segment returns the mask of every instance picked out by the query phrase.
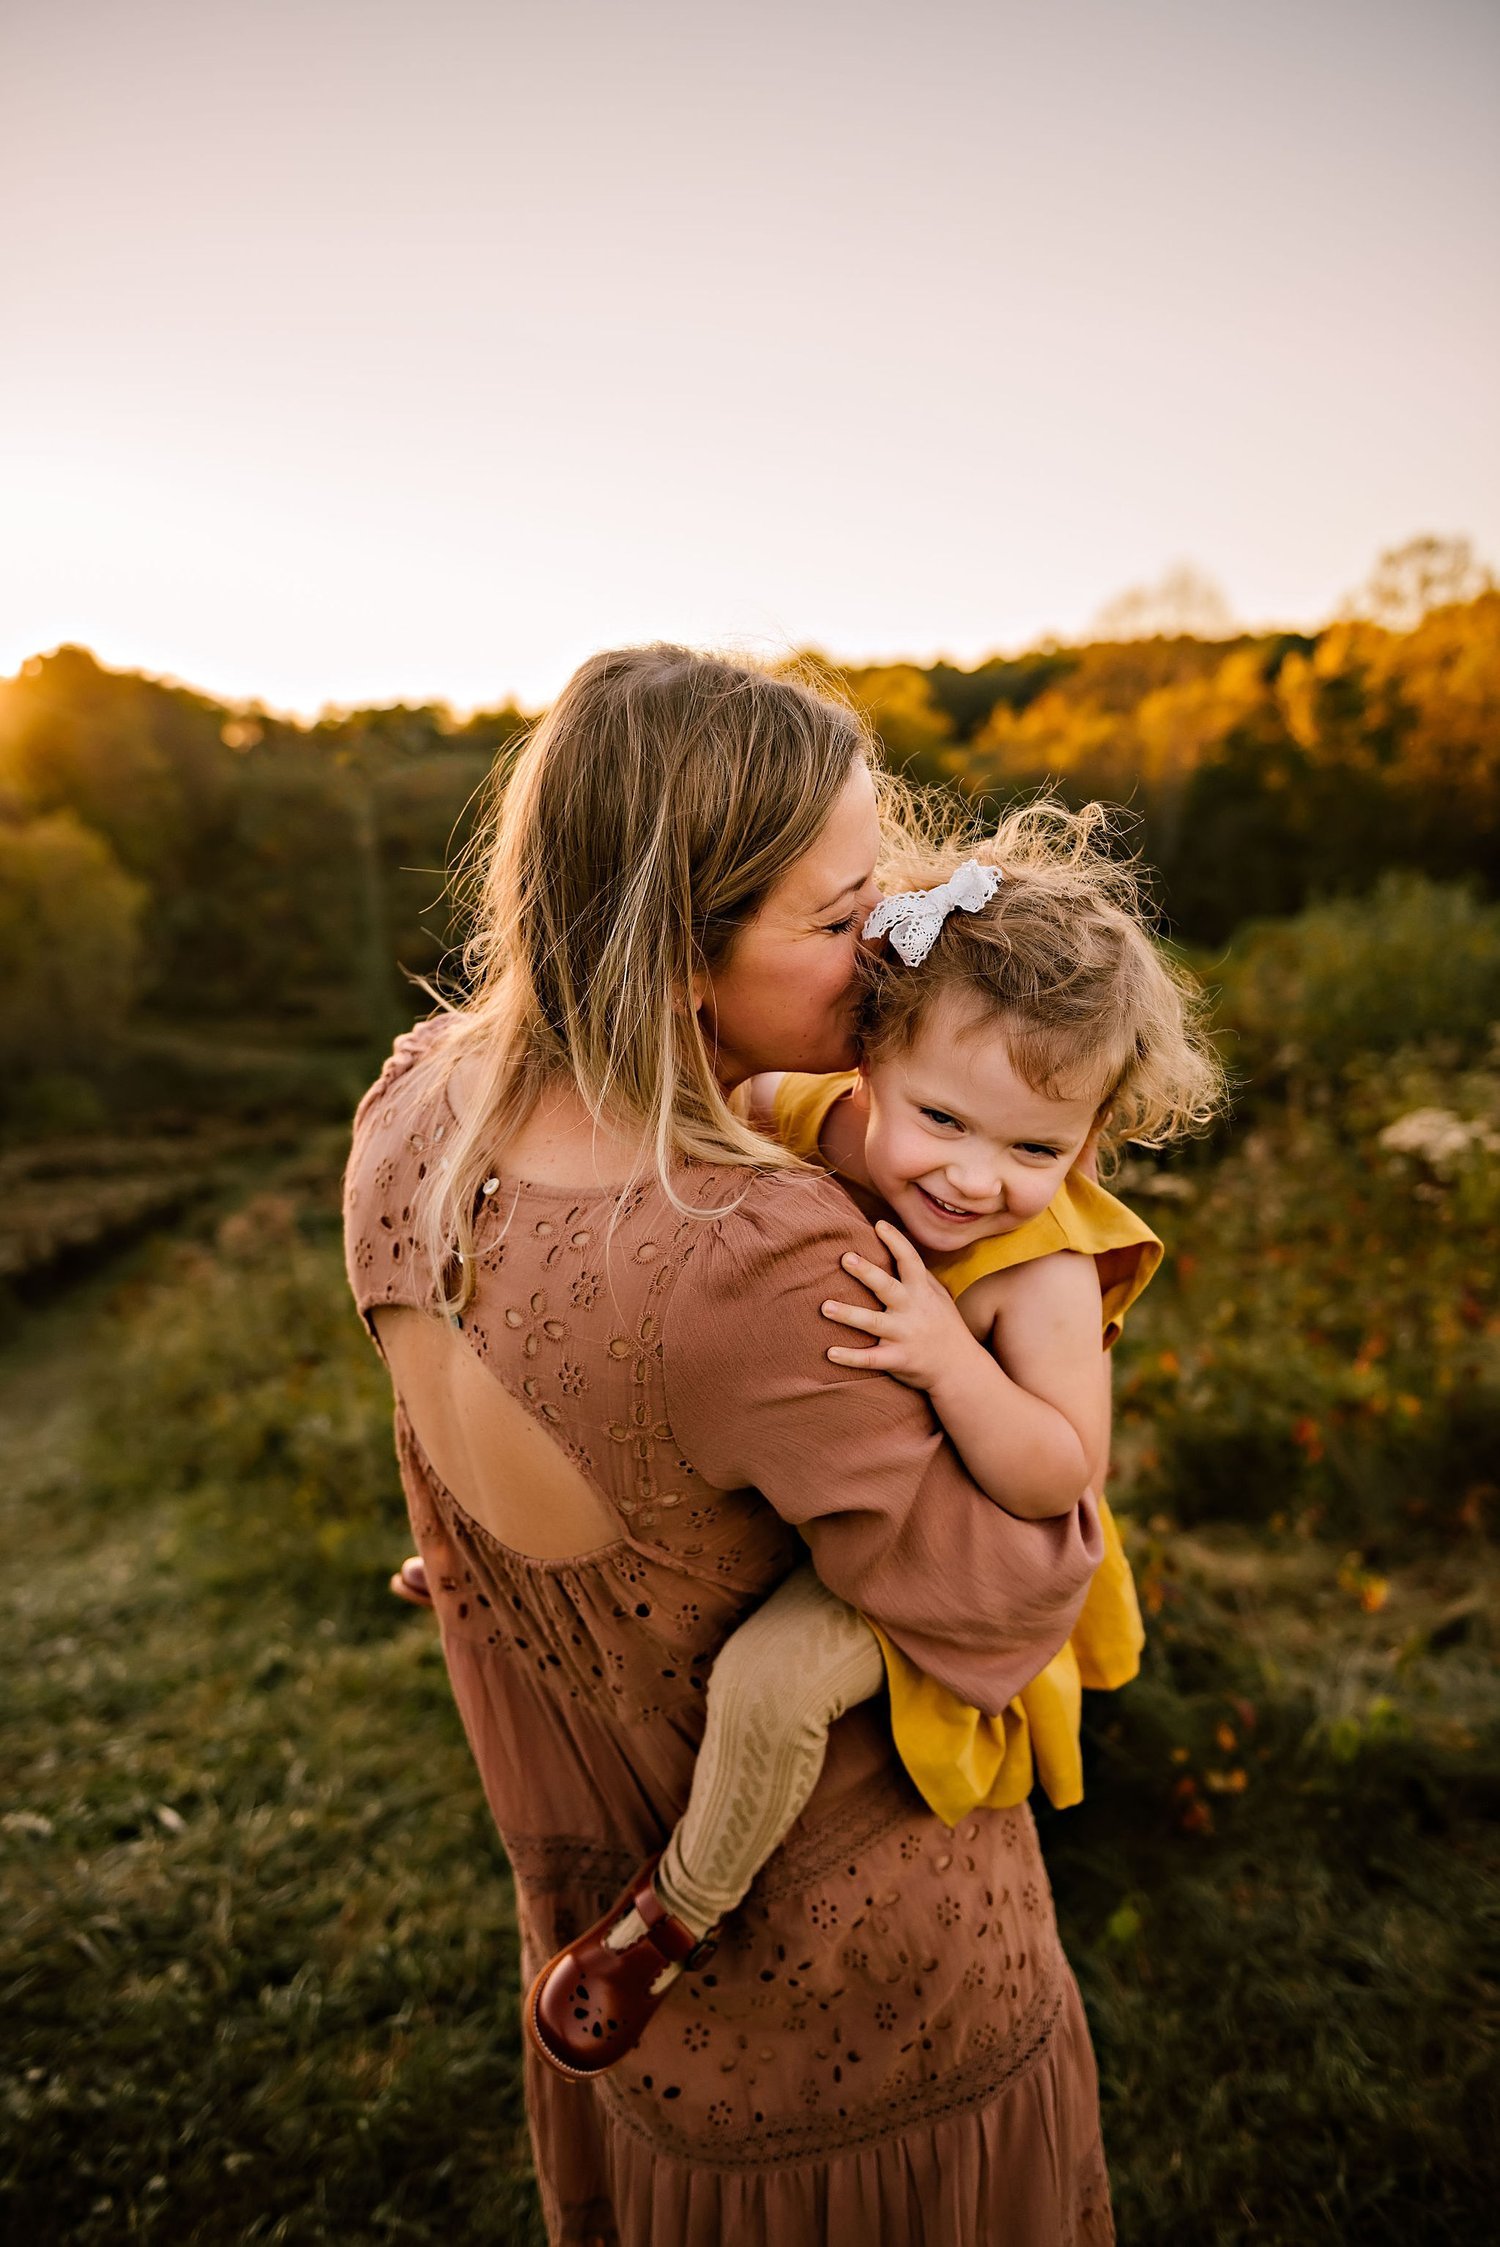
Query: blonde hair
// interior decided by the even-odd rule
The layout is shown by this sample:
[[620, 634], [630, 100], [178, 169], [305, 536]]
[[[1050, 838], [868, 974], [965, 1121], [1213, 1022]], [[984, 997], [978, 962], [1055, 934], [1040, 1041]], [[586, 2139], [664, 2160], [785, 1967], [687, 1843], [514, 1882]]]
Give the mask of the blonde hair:
[[461, 876], [474, 916], [463, 959], [469, 986], [440, 1052], [444, 1072], [471, 1058], [476, 1082], [443, 1162], [428, 1175], [417, 1224], [442, 1309], [460, 1311], [472, 1295], [475, 1211], [495, 1154], [530, 1116], [547, 1087], [568, 1078], [596, 1118], [628, 1119], [642, 1125], [642, 1176], [650, 1163], [677, 1207], [670, 1171], [685, 1158], [754, 1169], [794, 1167], [792, 1159], [730, 1110], [689, 996], [694, 976], [725, 965], [739, 932], [822, 830], [856, 761], [873, 761], [873, 742], [858, 712], [798, 679], [666, 644], [601, 653], [583, 664], [517, 752], [494, 776], [490, 802]]
[[951, 911], [923, 964], [913, 970], [885, 949], [865, 961], [861, 1040], [867, 1059], [909, 1048], [933, 1007], [954, 1000], [1002, 1029], [1011, 1063], [1032, 1089], [1056, 1098], [1094, 1095], [1107, 1115], [1103, 1142], [1160, 1146], [1206, 1126], [1224, 1105], [1225, 1076], [1204, 1024], [1205, 996], [1155, 936], [1138, 864], [1116, 853], [1110, 814], [1097, 802], [1076, 811], [1046, 797], [1008, 810], [991, 836], [929, 836], [887, 863], [888, 889], [926, 890], [945, 880], [967, 854], [999, 869], [1005, 878], [989, 903], [977, 912]]

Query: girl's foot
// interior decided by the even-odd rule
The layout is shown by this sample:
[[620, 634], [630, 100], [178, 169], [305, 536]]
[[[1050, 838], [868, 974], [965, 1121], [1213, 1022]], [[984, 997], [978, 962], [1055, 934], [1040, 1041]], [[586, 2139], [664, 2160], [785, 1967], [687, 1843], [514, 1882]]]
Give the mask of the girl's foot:
[[664, 1907], [654, 1888], [655, 1857], [642, 1867], [623, 1896], [601, 1919], [547, 1963], [531, 1985], [525, 2008], [525, 2028], [535, 2050], [554, 2070], [581, 2081], [606, 2072], [635, 2047], [672, 1984], [682, 1972], [703, 1965], [717, 1946], [717, 1927], [700, 1936]]
[[396, 1573], [389, 1580], [389, 1589], [394, 1595], [410, 1604], [431, 1609], [434, 1603], [427, 1581], [424, 1562], [416, 1555], [407, 1558]]

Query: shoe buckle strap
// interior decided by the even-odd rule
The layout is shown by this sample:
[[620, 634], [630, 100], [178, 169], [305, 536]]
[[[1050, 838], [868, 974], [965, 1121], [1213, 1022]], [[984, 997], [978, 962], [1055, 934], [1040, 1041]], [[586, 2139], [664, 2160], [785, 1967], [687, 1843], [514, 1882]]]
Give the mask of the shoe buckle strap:
[[693, 1971], [712, 1956], [717, 1947], [719, 1930], [716, 1926], [697, 1938], [687, 1924], [669, 1911], [657, 1893], [649, 1874], [630, 1899], [645, 1925], [647, 1938], [664, 1958], [686, 1971]]

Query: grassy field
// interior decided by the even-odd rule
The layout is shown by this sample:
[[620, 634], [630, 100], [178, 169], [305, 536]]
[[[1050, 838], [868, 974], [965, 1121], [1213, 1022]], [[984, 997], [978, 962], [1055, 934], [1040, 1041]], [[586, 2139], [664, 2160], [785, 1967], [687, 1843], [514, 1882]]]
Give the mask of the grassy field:
[[[0, 1981], [5, 2019], [0, 2207], [18, 2241], [530, 2241], [539, 2238], [518, 2088], [511, 1895], [426, 1620], [388, 1600], [383, 1575], [406, 1544], [381, 1374], [346, 1304], [333, 1215], [340, 1133], [330, 1131], [236, 1213], [188, 1231], [29, 1319], [0, 1359], [8, 1806], [0, 1826]], [[1494, 1257], [1493, 1182], [1390, 1153], [1379, 1138], [1417, 1083], [1408, 1071], [1347, 1122], [1293, 1100], [1211, 1166], [1134, 1184], [1185, 1252], [1141, 1312], [1122, 1353], [1119, 1477], [1151, 1630], [1143, 1678], [1091, 1707], [1089, 1800], [1043, 1824], [1061, 1917], [1095, 2031], [1124, 2247], [1333, 2242], [1471, 2243], [1490, 2235], [1496, 2201], [1497, 1915], [1497, 1565], [1483, 1463], [1497, 1330], [1475, 1293]]]
[[[372, 1352], [347, 1336], [326, 1223], [316, 1248], [288, 1237], [285, 1199], [269, 1200], [223, 1228], [229, 1247], [182, 1250], [155, 1283], [136, 1279], [42, 1315], [3, 1362], [5, 1545], [17, 1561], [6, 1587], [5, 1667], [15, 1804], [3, 1821], [4, 2153], [0, 2196], [17, 2240], [531, 2239], [535, 2231], [515, 2062], [514, 1942], [506, 1871], [457, 1729], [433, 1632], [386, 1596], [379, 1565], [405, 1541], [392, 1473], [357, 1538], [347, 1519], [321, 1534], [298, 1500], [295, 1415], [319, 1444], [322, 1385], [369, 1428], [369, 1452], [389, 1449]], [[209, 1386], [237, 1360], [242, 1386], [215, 1392], [224, 1431], [261, 1375], [288, 1422], [288, 1446], [240, 1481], [226, 1460], [205, 1476], [159, 1439], [127, 1475], [110, 1470], [120, 1422], [149, 1411], [121, 1339], [144, 1316], [153, 1333], [194, 1318], [199, 1261], [220, 1274], [209, 1314], [234, 1313], [234, 1271], [282, 1254], [275, 1310], [291, 1322], [273, 1366], [255, 1366], [262, 1325], [242, 1314], [201, 1337]]]

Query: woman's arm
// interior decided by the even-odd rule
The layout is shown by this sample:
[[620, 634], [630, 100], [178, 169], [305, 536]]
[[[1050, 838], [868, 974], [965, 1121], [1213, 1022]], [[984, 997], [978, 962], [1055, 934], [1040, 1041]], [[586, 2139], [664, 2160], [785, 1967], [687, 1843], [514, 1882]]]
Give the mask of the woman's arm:
[[662, 1338], [671, 1427], [685, 1463], [713, 1489], [755, 1487], [805, 1538], [822, 1581], [878, 1624], [918, 1665], [976, 1707], [997, 1712], [1066, 1641], [1103, 1550], [1097, 1510], [1088, 1495], [1054, 1519], [1027, 1522], [997, 1508], [966, 1472], [923, 1396], [878, 1373], [829, 1363], [823, 1309], [846, 1253], [879, 1251], [873, 1234], [830, 1181], [799, 1176], [752, 1180], [738, 1208], [724, 1213], [693, 1249], [664, 1312]]

